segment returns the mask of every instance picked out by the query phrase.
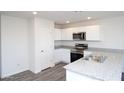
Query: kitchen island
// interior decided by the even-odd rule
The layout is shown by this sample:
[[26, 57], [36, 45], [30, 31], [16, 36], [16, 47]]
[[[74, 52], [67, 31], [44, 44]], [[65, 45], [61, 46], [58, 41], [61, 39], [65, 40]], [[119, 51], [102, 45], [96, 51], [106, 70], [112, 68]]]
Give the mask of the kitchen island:
[[123, 52], [111, 51], [96, 50], [95, 50], [90, 49], [85, 51], [88, 51], [92, 52], [92, 55], [99, 56], [106, 56], [106, 60], [105, 58], [104, 62], [97, 62], [93, 60], [86, 60], [83, 58], [80, 59], [76, 61], [65, 66], [64, 67], [66, 70], [66, 80], [69, 81], [80, 81], [84, 80], [84, 81], [88, 80], [89, 82], [89, 80], [104, 81], [121, 81], [122, 67], [122, 65], [124, 54]]

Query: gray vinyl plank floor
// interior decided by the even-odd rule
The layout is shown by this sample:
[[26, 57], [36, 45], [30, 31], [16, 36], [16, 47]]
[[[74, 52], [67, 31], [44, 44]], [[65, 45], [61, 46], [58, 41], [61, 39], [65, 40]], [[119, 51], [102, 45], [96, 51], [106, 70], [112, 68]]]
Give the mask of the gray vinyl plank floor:
[[56, 67], [49, 68], [36, 74], [35, 74], [28, 70], [17, 74], [11, 76], [0, 80], [3, 81], [65, 81], [66, 79], [66, 70], [62, 67], [66, 65], [65, 63], [60, 63], [55, 66]]

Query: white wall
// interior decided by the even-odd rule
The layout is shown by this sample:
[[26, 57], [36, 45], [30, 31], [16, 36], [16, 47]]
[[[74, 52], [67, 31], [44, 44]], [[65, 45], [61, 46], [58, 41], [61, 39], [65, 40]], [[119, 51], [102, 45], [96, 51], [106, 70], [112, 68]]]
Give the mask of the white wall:
[[18, 73], [22, 71], [27, 70], [29, 68], [28, 63], [28, 21], [26, 19], [22, 19], [22, 18], [6, 16], [2, 15], [1, 18], [1, 37], [2, 41], [1, 42], [2, 46], [1, 44], [2, 49], [1, 50], [2, 62], [1, 66], [2, 64], [2, 78], [13, 74]]
[[[76, 26], [80, 25], [79, 26], [83, 25], [81, 26], [92, 25], [100, 25], [100, 34], [101, 42], [79, 42], [80, 43], [88, 43], [89, 45], [89, 47], [104, 48], [119, 49], [124, 49], [124, 41], [123, 43], [124, 37], [124, 18], [123, 16], [121, 17], [117, 17], [105, 19], [93, 21], [84, 22], [76, 24], [71, 25], [73, 26], [69, 25], [68, 27]], [[71, 41], [62, 41], [62, 45], [74, 45], [76, 42], [77, 44], [77, 42]]]
[[29, 40], [28, 45], [29, 43], [29, 51], [28, 49], [29, 57], [29, 68], [33, 73], [35, 70], [35, 56], [34, 58], [35, 54], [35, 39], [34, 35], [35, 37], [34, 33], [35, 35], [34, 24], [34, 19], [30, 19], [28, 20], [29, 22], [29, 33], [28, 34]]
[[[18, 73], [26, 70], [30, 70], [35, 73], [39, 72], [44, 69], [51, 66], [54, 66], [53, 57], [54, 42], [52, 36], [54, 28], [54, 23], [55, 22], [44, 19], [39, 18], [27, 19], [22, 18], [2, 15], [1, 18], [1, 48], [1, 55], [2, 59], [1, 63], [2, 71], [2, 78]], [[41, 50], [45, 51], [42, 54]]]
[[52, 32], [54, 29], [54, 23], [55, 22], [44, 19], [40, 18], [36, 18], [34, 19], [35, 23], [35, 35], [34, 33], [35, 37], [35, 73], [37, 73], [44, 69], [45, 69], [51, 66], [52, 64], [53, 66], [53, 54], [54, 44], [53, 40], [52, 35], [53, 32]]
[[51, 21], [37, 17], [33, 17], [35, 18], [29, 20], [30, 23], [29, 24], [30, 31], [29, 32], [29, 68], [32, 72], [37, 73], [44, 69], [48, 68], [49, 67], [54, 64], [53, 61], [53, 55], [54, 43], [52, 35], [53, 33], [54, 27], [54, 23], [55, 22]]

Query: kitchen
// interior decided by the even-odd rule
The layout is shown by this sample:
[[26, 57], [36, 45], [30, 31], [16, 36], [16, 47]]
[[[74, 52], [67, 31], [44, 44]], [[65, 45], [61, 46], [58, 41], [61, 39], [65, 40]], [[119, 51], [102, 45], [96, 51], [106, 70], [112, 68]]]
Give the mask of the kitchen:
[[[57, 45], [56, 47], [55, 45], [56, 51], [55, 53], [56, 57], [60, 58], [59, 61], [64, 61], [72, 64], [70, 64], [64, 67], [66, 70], [66, 80], [69, 81], [78, 81], [85, 80], [83, 81], [90, 80], [107, 81], [111, 80], [120, 81], [122, 77], [121, 78], [122, 74], [123, 50], [118, 49], [104, 48], [88, 47], [87, 41], [88, 42], [102, 42], [102, 39], [100, 39], [100, 26], [96, 25], [92, 25], [92, 26], [77, 27], [69, 29], [68, 31], [71, 31], [71, 38], [66, 41], [64, 36], [64, 41], [56, 41]], [[75, 39], [75, 33], [76, 32], [72, 32], [73, 31], [77, 31], [79, 28], [80, 30], [85, 32], [77, 32], [76, 34], [79, 34], [78, 37], [78, 39]], [[61, 45], [64, 44], [66, 43], [64, 42], [71, 42], [71, 46], [67, 45]], [[79, 35], [81, 34], [80, 33], [84, 34], [85, 33], [85, 35]], [[74, 61], [71, 60], [75, 60], [74, 63], [71, 63]], [[85, 31], [88, 31], [88, 33], [86, 32]], [[81, 38], [80, 36], [81, 36], [83, 37]], [[92, 31], [91, 33], [89, 32]], [[115, 60], [118, 59], [120, 60]], [[57, 52], [58, 50], [58, 54]], [[71, 51], [71, 55], [70, 53]], [[90, 57], [91, 55], [91, 59]], [[62, 33], [63, 35], [63, 32]], [[82, 43], [83, 42], [85, 43]], [[67, 53], [64, 53], [65, 52]], [[64, 55], [65, 54], [67, 55]], [[84, 58], [81, 58], [82, 57]], [[111, 63], [112, 62], [114, 63]]]
[[[61, 67], [66, 70], [66, 81], [96, 80], [99, 81], [122, 81], [122, 73], [124, 70], [123, 65], [124, 49], [123, 38], [124, 30], [123, 32], [124, 26], [123, 28], [124, 20], [124, 12], [99, 12], [101, 11], [95, 12], [80, 12], [82, 11], [77, 12], [73, 11], [63, 12], [56, 11], [46, 12], [41, 11], [41, 12], [34, 12], [33, 18], [27, 11], [27, 14], [23, 12], [1, 12], [1, 35], [2, 39], [1, 43], [2, 47], [1, 50], [2, 50], [1, 54], [2, 60], [1, 59], [2, 67], [1, 78], [5, 78], [18, 73], [28, 70], [36, 74], [45, 71], [45, 69], [54, 68], [57, 64], [61, 63], [65, 63], [66, 65]], [[21, 54], [16, 55], [18, 50]], [[59, 16], [62, 18], [57, 19], [57, 16]], [[23, 35], [23, 38], [19, 36], [19, 35]], [[17, 29], [19, 33], [17, 36]], [[16, 61], [20, 60], [20, 62]], [[25, 54], [25, 56], [22, 55]]]

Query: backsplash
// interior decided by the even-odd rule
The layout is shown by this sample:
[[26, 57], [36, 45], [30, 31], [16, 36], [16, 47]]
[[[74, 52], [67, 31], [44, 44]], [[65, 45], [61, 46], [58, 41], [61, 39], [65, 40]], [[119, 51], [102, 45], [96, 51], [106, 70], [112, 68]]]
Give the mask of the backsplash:
[[104, 42], [102, 41], [80, 41], [66, 40], [55, 40], [54, 43], [55, 46], [75, 46], [75, 43], [86, 44], [88, 44], [88, 47], [96, 48], [100, 48], [111, 49], [122, 49], [120, 48], [116, 48], [112, 47], [114, 48], [110, 47], [106, 46], [107, 47], [101, 45], [104, 45]]
[[88, 42], [84, 41], [79, 41], [67, 40], [56, 40], [55, 42], [54, 40], [55, 46], [75, 46], [75, 43], [88, 44]]

